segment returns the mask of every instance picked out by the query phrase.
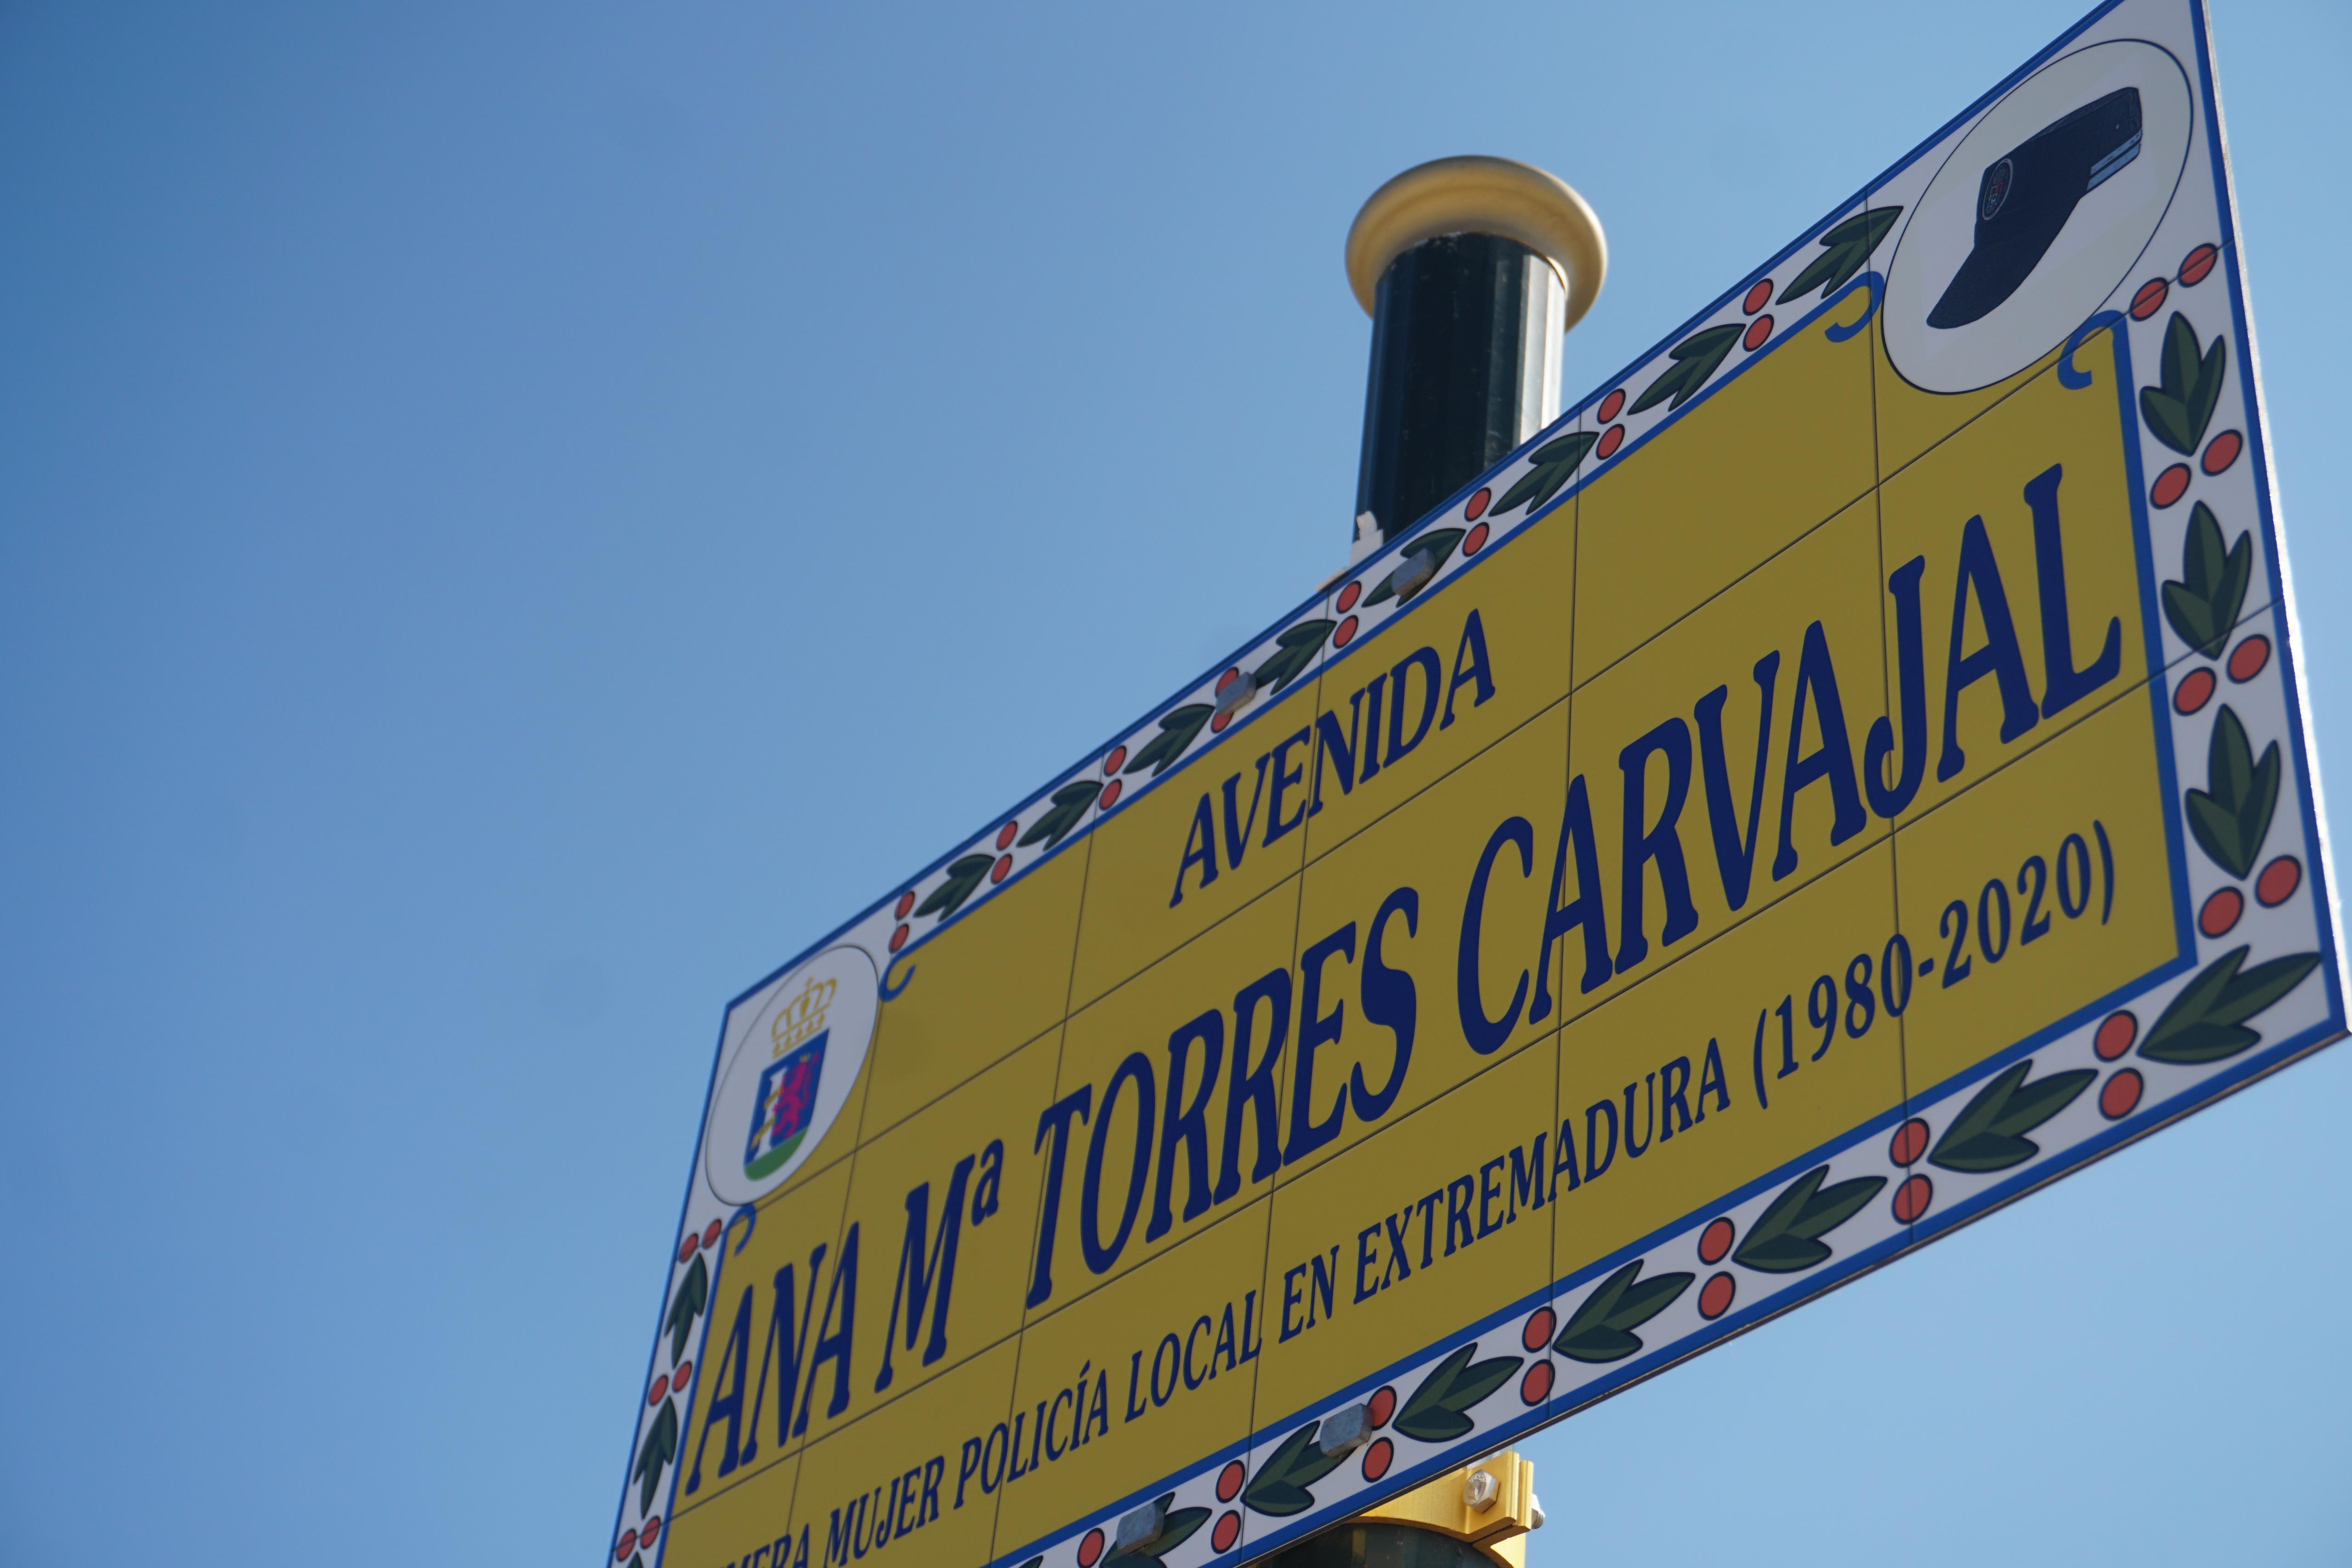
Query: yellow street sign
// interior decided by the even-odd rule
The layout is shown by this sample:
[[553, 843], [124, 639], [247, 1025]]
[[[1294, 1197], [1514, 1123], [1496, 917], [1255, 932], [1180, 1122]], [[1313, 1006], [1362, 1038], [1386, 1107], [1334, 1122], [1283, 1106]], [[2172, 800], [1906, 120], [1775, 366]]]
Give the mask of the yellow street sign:
[[2129, 0], [2096, 14], [1489, 475], [1196, 684], [729, 1007], [613, 1542], [620, 1568], [839, 1568], [874, 1557], [959, 1568], [1236, 1563], [1445, 1473], [2198, 1108], [2344, 1033], [2343, 981], [2202, 15], [2189, 0]]

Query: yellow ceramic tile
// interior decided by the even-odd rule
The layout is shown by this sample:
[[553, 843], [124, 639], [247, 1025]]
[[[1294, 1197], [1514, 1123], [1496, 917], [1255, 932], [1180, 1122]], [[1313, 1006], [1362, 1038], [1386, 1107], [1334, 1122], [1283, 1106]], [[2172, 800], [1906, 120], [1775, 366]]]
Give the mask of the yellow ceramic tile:
[[1576, 518], [1572, 503], [1511, 539], [1360, 645], [1325, 667], [1307, 823], [1309, 858], [1320, 855], [1555, 703], [1568, 689]]
[[1895, 835], [1903, 929], [1923, 972], [1904, 1021], [1911, 1089], [1918, 1094], [2177, 955], [2179, 945], [2164, 829], [2165, 812], [2148, 689], [2124, 693], [2053, 741]]
[[1301, 866], [1307, 841], [1304, 826], [1310, 801], [1318, 681], [1309, 678], [1249, 721], [1223, 744], [1164, 779], [1146, 794], [1102, 821], [1093, 831], [1071, 1004], [1074, 1011], [1239, 909]]
[[[1885, 708], [1874, 505], [1865, 497], [1607, 673], [1580, 688], [1571, 706], [1571, 774], [1585, 780], [1598, 894], [1579, 914], [1600, 914], [1562, 936], [1564, 1017], [1575, 1018], [1885, 837], [1887, 824], [1871, 812], [1860, 776], [1866, 737]], [[1629, 780], [1640, 769], [1639, 907], [1627, 869]], [[1569, 911], [1582, 883], [1571, 872], [1561, 906]], [[1759, 789], [1759, 737], [1768, 750]], [[1554, 857], [1557, 831], [1538, 847]], [[1680, 795], [1671, 834], [1665, 813]]]
[[[1917, 789], [1898, 821], [1912, 819], [2060, 732], [2147, 674], [2137, 549], [2109, 340], [2101, 338], [2093, 387], [2071, 392], [2052, 372], [2034, 380], [1881, 487], [1885, 559], [1889, 583], [1885, 612], [1891, 690], [1906, 695], [1906, 681], [1919, 693], [1918, 717], [1905, 716], [1905, 731], [1925, 737], [1916, 766], [1908, 746], [1897, 745], [1881, 780], [1897, 789], [1916, 776]], [[1916, 582], [1916, 674], [1901, 632], [1906, 582]], [[2052, 637], [2043, 619], [2045, 584], [2063, 583], [2063, 637]], [[1969, 567], [1960, 639], [1951, 635], [1964, 563]], [[1960, 672], [1958, 702], [1947, 715], [1955, 668]], [[2053, 528], [2061, 549], [2043, 548]]]
[[1874, 478], [1868, 350], [1859, 338], [1832, 345], [1817, 326], [1784, 342], [1587, 489], [1580, 498], [1575, 645], [1576, 679], [1581, 684], [1869, 489]]
[[1879, 998], [1879, 968], [1894, 926], [1893, 852], [1883, 842], [1693, 954], [1666, 980], [1640, 986], [1566, 1028], [1559, 1040], [1559, 1116], [1551, 1154], [1560, 1171], [1552, 1199], [1555, 1274], [1569, 1275], [1903, 1103], [1900, 1028]]
[[1042, 1164], [1033, 1154], [1038, 1113], [1052, 1102], [1060, 1032], [1057, 1029], [861, 1149], [855, 1162], [843, 1245], [853, 1228], [858, 1236], [861, 1320], [850, 1375], [850, 1401], [835, 1415], [822, 1398], [813, 1404], [810, 1441], [924, 1384], [1014, 1333], [1022, 1321]]
[[[1255, 1289], [1265, 1258], [1268, 1206], [1263, 1199], [1222, 1219], [1179, 1248], [1026, 1330], [1012, 1419], [1019, 1428], [1002, 1461], [983, 1452], [984, 1479], [1002, 1472], [1003, 1511], [996, 1540], [1000, 1555], [1032, 1543], [1098, 1507], [1246, 1435], [1253, 1384], [1267, 1332], [1264, 1297]], [[1083, 1419], [1077, 1414], [1076, 1389], [1086, 1389]]]
[[868, 1140], [1061, 1020], [1066, 998], [1087, 855], [1083, 842], [1054, 857], [1010, 888], [1000, 892], [895, 967], [891, 979], [906, 988], [881, 1007], [863, 1134]]
[[[1882, 317], [1874, 318], [1867, 334], [1874, 354], [1874, 391], [1879, 473], [1891, 476], [2026, 383], [2057, 364], [2059, 350], [2054, 349], [2030, 367], [1993, 385], [1967, 393], [1932, 393], [1906, 381], [1885, 354]], [[2112, 383], [2107, 383], [2109, 402], [2112, 409]], [[2078, 364], [2090, 356], [2077, 353]]]
[[811, 1532], [811, 1568], [848, 1563], [882, 1551], [886, 1562], [981, 1564], [989, 1559], [998, 1498], [977, 1484], [964, 1465], [968, 1457], [976, 1458], [1005, 1412], [1019, 1347], [1010, 1341], [940, 1377], [919, 1399], [892, 1403], [809, 1448], [803, 1458], [795, 1511]]
[[1057, 1099], [1024, 1144], [1045, 1171], [1035, 1260], [1025, 1300], [1033, 1323], [1225, 1218], [1268, 1188], [1279, 1153], [1282, 1102], [1296, 1034], [1297, 993], [1291, 969], [1299, 885], [1295, 876], [1074, 1017], [1066, 1027]]
[[1279, 1419], [1341, 1389], [1370, 1368], [1391, 1364], [1541, 1288], [1549, 1279], [1551, 1231], [1547, 1212], [1557, 1053], [1533, 1049], [1403, 1120], [1276, 1194], [1265, 1282], [1266, 1348], [1259, 1379], [1257, 1424]]
[[761, 1471], [755, 1479], [677, 1514], [669, 1523], [663, 1550], [664, 1568], [796, 1568], [804, 1560], [813, 1565], [820, 1562], [824, 1543], [820, 1533], [812, 1549], [807, 1529], [793, 1508], [800, 1458], [797, 1454]]
[[[845, 1268], [839, 1233], [851, 1176], [848, 1162], [836, 1162], [782, 1199], [761, 1207], [748, 1240], [735, 1226], [722, 1243], [727, 1255], [709, 1292], [709, 1321], [702, 1351], [703, 1363], [679, 1451], [686, 1473], [677, 1496], [678, 1504], [698, 1504], [752, 1478], [805, 1446], [811, 1419], [821, 1418], [845, 1363], [826, 1350], [847, 1341], [841, 1325], [854, 1313], [860, 1268]], [[667, 1359], [667, 1339], [658, 1354]]]
[[[1544, 953], [1544, 918], [1565, 799], [1568, 706], [1564, 700], [1307, 868], [1299, 923], [1298, 1000], [1285, 1114], [1283, 1182], [1349, 1148], [1559, 1027], [1559, 956]], [[1465, 1002], [1459, 975], [1475, 888], [1476, 995]]]

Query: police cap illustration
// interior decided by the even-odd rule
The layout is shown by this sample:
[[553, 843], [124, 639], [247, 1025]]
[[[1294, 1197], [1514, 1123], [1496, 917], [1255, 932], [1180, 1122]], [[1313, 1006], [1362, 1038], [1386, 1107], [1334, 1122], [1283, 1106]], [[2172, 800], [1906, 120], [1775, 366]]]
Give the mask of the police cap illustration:
[[2084, 197], [2136, 159], [2141, 147], [2142, 111], [2138, 89], [2127, 87], [2109, 93], [2056, 120], [1985, 168], [1979, 182], [1973, 247], [1927, 317], [1928, 327], [1948, 330], [1977, 322], [2007, 301], [2048, 251]]

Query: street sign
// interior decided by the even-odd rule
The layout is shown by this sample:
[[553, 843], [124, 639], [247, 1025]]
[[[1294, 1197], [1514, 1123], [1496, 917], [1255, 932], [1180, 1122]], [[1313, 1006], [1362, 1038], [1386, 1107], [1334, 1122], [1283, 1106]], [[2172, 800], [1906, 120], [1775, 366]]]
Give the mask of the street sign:
[[2205, 20], [2194, 0], [2129, 0], [2094, 15], [1437, 513], [729, 1007], [636, 1425], [612, 1555], [625, 1568], [829, 1568], [871, 1557], [956, 1568], [1238, 1563], [1512, 1440], [1972, 1219], [2341, 1036], [2345, 994]]

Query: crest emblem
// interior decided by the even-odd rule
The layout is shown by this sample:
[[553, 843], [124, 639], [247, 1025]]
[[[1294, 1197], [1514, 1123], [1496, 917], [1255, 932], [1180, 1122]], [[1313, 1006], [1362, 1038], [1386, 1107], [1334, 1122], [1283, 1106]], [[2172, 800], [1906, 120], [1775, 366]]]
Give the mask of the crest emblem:
[[827, 950], [744, 999], [729, 1019], [729, 1052], [705, 1129], [703, 1171], [713, 1193], [730, 1206], [754, 1202], [787, 1181], [824, 1141], [861, 1074], [878, 1014], [878, 983], [874, 962], [861, 948], [845, 946]]

